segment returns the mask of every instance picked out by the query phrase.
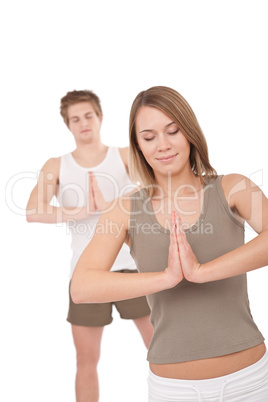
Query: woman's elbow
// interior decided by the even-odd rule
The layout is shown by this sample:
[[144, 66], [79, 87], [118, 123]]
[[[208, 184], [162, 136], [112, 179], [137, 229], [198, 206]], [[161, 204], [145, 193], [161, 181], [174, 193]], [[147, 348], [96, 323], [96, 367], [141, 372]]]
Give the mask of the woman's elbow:
[[80, 286], [77, 286], [76, 281], [72, 279], [71, 283], [70, 292], [71, 298], [74, 303], [77, 304], [83, 303], [82, 294]]

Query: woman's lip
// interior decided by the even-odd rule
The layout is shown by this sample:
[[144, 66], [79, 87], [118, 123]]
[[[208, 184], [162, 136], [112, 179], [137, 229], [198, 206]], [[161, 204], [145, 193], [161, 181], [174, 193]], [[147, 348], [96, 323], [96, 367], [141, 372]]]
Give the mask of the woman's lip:
[[81, 133], [89, 132], [91, 130], [88, 129], [84, 129], [86, 130], [82, 130]]
[[171, 155], [161, 158], [155, 158], [159, 161], [164, 161], [162, 162], [166, 161], [169, 161], [175, 158], [178, 154], [173, 154], [175, 155]]

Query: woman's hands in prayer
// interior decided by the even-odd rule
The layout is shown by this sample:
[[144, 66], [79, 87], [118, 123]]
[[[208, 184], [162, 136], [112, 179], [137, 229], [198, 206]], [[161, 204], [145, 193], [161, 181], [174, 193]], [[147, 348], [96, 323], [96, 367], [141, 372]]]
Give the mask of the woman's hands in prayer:
[[198, 261], [186, 237], [181, 219], [174, 210], [172, 214], [171, 225], [170, 241], [168, 261], [168, 267], [164, 270], [168, 274], [171, 287], [176, 286], [184, 278], [189, 281], [194, 282], [198, 282], [197, 278], [200, 271], [201, 264]]

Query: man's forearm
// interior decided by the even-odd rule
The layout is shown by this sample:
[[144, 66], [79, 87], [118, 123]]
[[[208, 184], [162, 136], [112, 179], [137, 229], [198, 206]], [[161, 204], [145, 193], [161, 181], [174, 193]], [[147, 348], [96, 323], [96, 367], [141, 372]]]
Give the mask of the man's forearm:
[[68, 222], [68, 220], [73, 220], [78, 221], [86, 219], [90, 215], [96, 214], [96, 212], [89, 212], [86, 207], [80, 207], [76, 208], [70, 207], [57, 207], [44, 205], [40, 206], [38, 210], [34, 209], [27, 209], [26, 213], [27, 221], [28, 222], [51, 223], [61, 223]]

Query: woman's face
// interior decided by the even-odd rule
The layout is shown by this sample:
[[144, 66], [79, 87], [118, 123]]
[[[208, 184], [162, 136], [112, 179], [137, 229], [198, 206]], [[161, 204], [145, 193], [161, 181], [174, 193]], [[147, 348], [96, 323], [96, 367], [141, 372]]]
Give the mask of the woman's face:
[[189, 159], [190, 151], [190, 144], [180, 130], [177, 124], [167, 115], [160, 110], [156, 108], [148, 106], [142, 106], [139, 110], [136, 117], [136, 134], [138, 145], [146, 160], [153, 170], [155, 175], [160, 174], [164, 175], [169, 173], [173, 174], [182, 172], [185, 169], [189, 169], [190, 165]]

